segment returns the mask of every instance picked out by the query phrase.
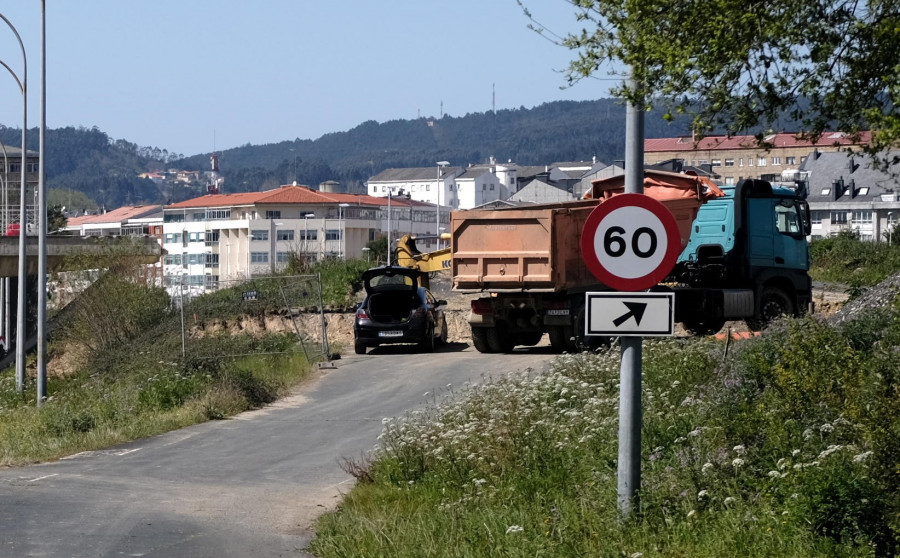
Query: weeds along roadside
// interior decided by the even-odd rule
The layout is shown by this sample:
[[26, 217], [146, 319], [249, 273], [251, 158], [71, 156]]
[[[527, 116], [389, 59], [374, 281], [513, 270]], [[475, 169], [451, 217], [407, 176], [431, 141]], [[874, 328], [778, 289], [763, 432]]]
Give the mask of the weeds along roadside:
[[874, 311], [837, 330], [810, 319], [783, 321], [724, 357], [724, 346], [710, 339], [644, 341], [643, 487], [639, 518], [621, 525], [616, 514], [617, 407], [619, 362], [617, 353], [562, 356], [547, 374], [532, 373], [485, 381], [460, 393], [435, 398], [433, 405], [395, 420], [386, 418], [378, 449], [370, 459], [349, 460], [346, 467], [360, 480], [336, 512], [320, 518], [312, 551], [318, 556], [700, 556], [894, 556], [898, 550], [900, 487], [900, 363], [894, 354], [900, 343], [900, 314], [896, 307]]
[[[49, 400], [36, 409], [33, 380], [23, 394], [16, 393], [14, 375], [9, 371], [0, 376], [0, 465], [14, 465], [51, 459], [81, 451], [97, 449], [208, 420], [224, 418], [272, 402], [304, 378], [310, 368], [294, 333], [237, 336], [228, 332], [192, 340], [187, 358], [182, 358], [180, 315], [168, 306], [168, 297], [162, 289], [147, 288], [120, 276], [108, 276], [102, 284], [106, 297], [85, 297], [50, 344], [51, 361], [63, 351], [78, 353], [79, 363], [74, 371], [63, 376], [51, 374], [48, 379]], [[200, 355], [242, 355], [223, 358], [196, 358]]]

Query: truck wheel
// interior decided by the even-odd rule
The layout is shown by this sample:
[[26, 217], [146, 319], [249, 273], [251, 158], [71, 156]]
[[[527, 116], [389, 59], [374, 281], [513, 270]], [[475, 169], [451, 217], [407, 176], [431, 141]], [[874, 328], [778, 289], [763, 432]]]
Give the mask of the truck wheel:
[[473, 327], [471, 330], [471, 335], [474, 347], [479, 353], [490, 353], [492, 352], [487, 341], [487, 336], [488, 328]]
[[759, 303], [757, 316], [751, 319], [746, 320], [747, 326], [756, 331], [763, 329], [772, 321], [783, 315], [795, 315], [794, 306], [789, 296], [782, 290], [776, 287], [765, 287], [762, 292]]
[[694, 319], [689, 319], [682, 322], [683, 327], [689, 334], [697, 336], [703, 336], [714, 335], [723, 327], [725, 322], [724, 318], [696, 318]]
[[569, 328], [565, 326], [552, 326], [549, 330], [550, 343], [554, 350], [561, 353], [567, 350], [568, 340], [570, 336], [569, 333]]
[[512, 351], [515, 345], [514, 341], [504, 324], [497, 324], [491, 328], [487, 328], [487, 342], [492, 352], [499, 353], [507, 353]]
[[543, 336], [543, 332], [526, 332], [518, 335], [517, 344], [528, 346], [534, 346], [538, 344]]
[[358, 341], [354, 341], [354, 346], [355, 354], [366, 354], [366, 345]]

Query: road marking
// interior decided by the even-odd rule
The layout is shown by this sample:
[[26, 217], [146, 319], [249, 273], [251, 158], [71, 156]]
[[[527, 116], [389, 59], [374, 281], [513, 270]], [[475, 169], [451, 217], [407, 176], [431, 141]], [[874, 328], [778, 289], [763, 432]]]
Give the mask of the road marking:
[[51, 474], [29, 480], [26, 482], [35, 482], [52, 477], [57, 476], [59, 475], [57, 474]]
[[119, 450], [103, 450], [87, 451], [60, 458], [60, 460], [68, 460], [98, 456], [103, 455], [120, 456], [124, 456], [141, 450], [143, 448], [133, 448], [135, 449]]

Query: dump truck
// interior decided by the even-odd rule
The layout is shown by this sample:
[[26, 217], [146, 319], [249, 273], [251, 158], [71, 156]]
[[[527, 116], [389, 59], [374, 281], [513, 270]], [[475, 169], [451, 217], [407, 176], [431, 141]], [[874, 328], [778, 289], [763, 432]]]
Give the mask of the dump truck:
[[[812, 303], [807, 236], [810, 232], [809, 208], [802, 191], [778, 187], [761, 180], [745, 180], [735, 185], [718, 186], [706, 178], [646, 169], [643, 193], [662, 202], [672, 213], [678, 225], [682, 251], [670, 275], [650, 291], [674, 291], [674, 318], [693, 334], [714, 334], [729, 320], [743, 320], [757, 329], [781, 314], [796, 315], [807, 311]], [[574, 351], [593, 348], [610, 340], [585, 334], [585, 293], [614, 290], [600, 283], [588, 269], [581, 254], [581, 231], [590, 212], [605, 200], [624, 192], [624, 176], [594, 181], [584, 200], [511, 208], [458, 211], [451, 213], [451, 270], [454, 290], [485, 293], [472, 301], [469, 319], [473, 345], [481, 352], [507, 352], [519, 345], [536, 345], [546, 333], [557, 351]]]

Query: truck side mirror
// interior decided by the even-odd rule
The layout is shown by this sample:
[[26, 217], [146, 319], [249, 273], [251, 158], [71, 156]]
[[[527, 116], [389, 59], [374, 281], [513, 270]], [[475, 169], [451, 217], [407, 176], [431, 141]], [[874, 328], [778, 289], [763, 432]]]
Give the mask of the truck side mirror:
[[806, 201], [800, 201], [799, 204], [799, 212], [801, 216], [802, 221], [802, 225], [804, 236], [809, 236], [811, 233], [811, 215], [809, 205]]

